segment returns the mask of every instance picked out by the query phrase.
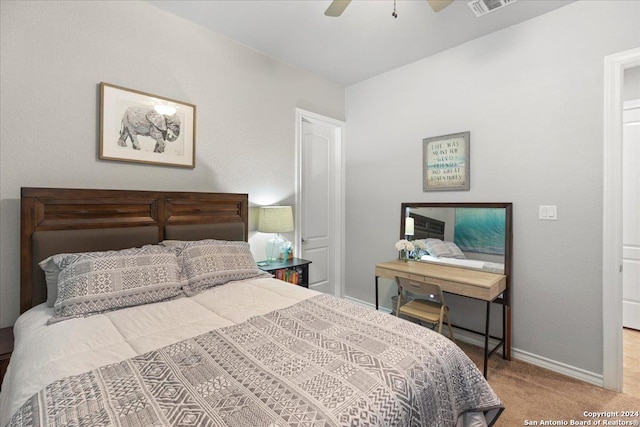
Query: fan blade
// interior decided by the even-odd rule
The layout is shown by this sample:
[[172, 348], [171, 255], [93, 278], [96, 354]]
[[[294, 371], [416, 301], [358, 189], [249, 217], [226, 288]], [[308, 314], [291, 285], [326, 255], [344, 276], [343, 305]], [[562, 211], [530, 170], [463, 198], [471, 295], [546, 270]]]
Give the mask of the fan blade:
[[344, 11], [351, 1], [352, 0], [333, 0], [332, 2], [325, 12], [325, 16], [335, 17], [339, 17]]
[[440, 11], [449, 5], [454, 1], [452, 0], [427, 0], [434, 12], [438, 12]]

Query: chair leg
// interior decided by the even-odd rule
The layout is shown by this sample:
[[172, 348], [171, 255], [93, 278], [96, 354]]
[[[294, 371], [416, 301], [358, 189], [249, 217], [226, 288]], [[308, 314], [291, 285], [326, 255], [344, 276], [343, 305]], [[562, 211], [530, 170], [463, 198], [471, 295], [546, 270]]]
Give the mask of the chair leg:
[[448, 309], [448, 307], [446, 307], [445, 310], [445, 315], [449, 331], [449, 333], [451, 340], [455, 343], [454, 333], [453, 330], [449, 316]]
[[440, 313], [439, 321], [438, 326], [438, 333], [441, 334], [442, 334], [443, 321], [443, 316], [445, 312], [445, 310], [444, 306], [441, 306]]

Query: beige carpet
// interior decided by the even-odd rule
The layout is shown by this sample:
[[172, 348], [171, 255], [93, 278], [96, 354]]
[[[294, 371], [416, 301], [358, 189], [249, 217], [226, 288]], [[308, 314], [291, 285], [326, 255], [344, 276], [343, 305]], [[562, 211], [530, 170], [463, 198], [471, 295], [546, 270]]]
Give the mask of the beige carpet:
[[626, 328], [623, 331], [623, 355], [624, 359], [623, 378], [623, 391], [636, 397], [640, 398], [640, 331]]
[[[488, 381], [505, 405], [506, 409], [496, 424], [499, 427], [511, 427], [537, 424], [526, 424], [525, 420], [534, 421], [542, 425], [541, 421], [566, 421], [568, 426], [573, 421], [592, 419], [584, 416], [584, 411], [640, 411], [640, 398], [624, 393], [617, 393], [516, 360], [508, 361], [504, 360], [497, 354], [490, 359]], [[482, 370], [482, 349], [462, 342], [457, 343]], [[636, 420], [638, 418], [604, 417], [593, 419], [603, 421], [628, 420]], [[561, 423], [549, 425], [566, 425]]]

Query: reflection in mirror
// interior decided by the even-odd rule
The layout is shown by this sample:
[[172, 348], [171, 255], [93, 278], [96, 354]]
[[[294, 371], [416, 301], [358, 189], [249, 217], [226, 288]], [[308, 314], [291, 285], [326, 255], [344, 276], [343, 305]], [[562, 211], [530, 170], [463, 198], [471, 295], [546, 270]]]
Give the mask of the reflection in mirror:
[[402, 203], [401, 237], [411, 240], [423, 240], [425, 251], [416, 251], [418, 260], [425, 262], [432, 262], [505, 274], [510, 271], [511, 227], [511, 203]]

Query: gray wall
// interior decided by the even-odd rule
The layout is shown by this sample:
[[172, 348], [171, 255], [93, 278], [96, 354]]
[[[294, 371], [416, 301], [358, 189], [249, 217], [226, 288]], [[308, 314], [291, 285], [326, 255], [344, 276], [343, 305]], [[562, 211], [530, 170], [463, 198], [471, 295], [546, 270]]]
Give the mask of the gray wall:
[[[249, 193], [251, 204], [294, 203], [295, 108], [299, 107], [339, 119], [344, 119], [344, 89], [222, 37], [143, 2], [92, 1], [88, 2], [2, 2], [0, 6], [0, 79], [2, 124], [0, 134], [0, 326], [12, 325], [19, 312], [19, 199], [21, 186], [236, 192]], [[196, 166], [194, 170], [168, 167], [140, 165], [97, 160], [99, 95], [98, 84], [102, 81], [192, 103], [197, 105]], [[252, 247], [264, 247], [261, 234], [251, 236]]]
[[[398, 238], [400, 203], [421, 201], [514, 202], [513, 347], [522, 354], [531, 354], [600, 375], [602, 371], [602, 311], [603, 63], [604, 56], [640, 46], [640, 2], [580, 1], [539, 17], [368, 80], [347, 87], [346, 197], [347, 201], [346, 296], [370, 303], [374, 303], [373, 264], [398, 257], [393, 245]], [[471, 189], [467, 192], [422, 193], [422, 138], [471, 131]], [[483, 309], [461, 298], [450, 298], [453, 322], [482, 327]], [[538, 205], [558, 205], [558, 221], [538, 221]], [[386, 301], [393, 290], [388, 282], [382, 292]]]
[[[373, 264], [398, 256], [392, 246], [398, 238], [399, 208], [402, 201], [510, 201], [514, 203], [514, 348], [597, 373], [602, 372], [601, 263], [603, 56], [640, 45], [640, 36], [635, 25], [640, 17], [640, 3], [583, 1], [347, 88], [346, 97], [347, 296], [373, 303]], [[345, 120], [345, 94], [342, 88], [256, 52], [142, 2], [1, 2], [0, 7], [0, 290], [0, 327], [12, 324], [18, 313], [19, 187], [32, 186], [248, 192], [253, 204], [294, 203], [294, 107]], [[197, 168], [190, 170], [97, 160], [98, 128], [98, 82], [111, 83], [197, 104]], [[471, 188], [470, 192], [422, 193], [421, 138], [471, 130]], [[473, 324], [483, 315], [467, 301], [455, 300], [452, 309], [455, 321]], [[559, 222], [537, 221], [539, 204], [557, 204]], [[259, 236], [252, 236], [252, 245], [260, 246]]]

